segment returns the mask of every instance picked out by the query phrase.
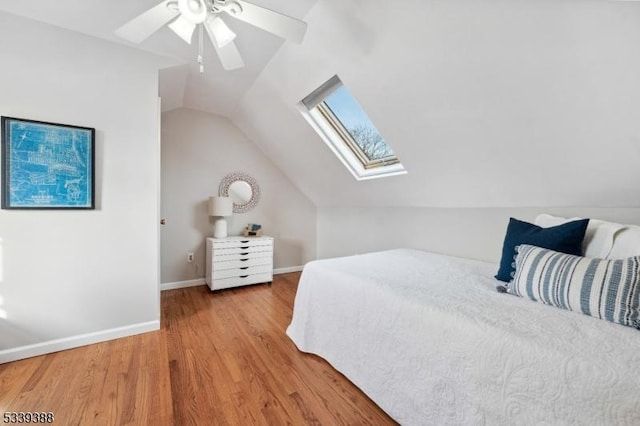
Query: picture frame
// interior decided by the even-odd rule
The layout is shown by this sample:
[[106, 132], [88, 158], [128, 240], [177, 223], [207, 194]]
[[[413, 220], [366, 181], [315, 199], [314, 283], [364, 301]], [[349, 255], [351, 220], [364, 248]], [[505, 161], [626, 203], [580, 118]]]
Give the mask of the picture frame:
[[95, 129], [86, 127], [2, 116], [0, 120], [2, 166], [1, 209], [95, 209]]

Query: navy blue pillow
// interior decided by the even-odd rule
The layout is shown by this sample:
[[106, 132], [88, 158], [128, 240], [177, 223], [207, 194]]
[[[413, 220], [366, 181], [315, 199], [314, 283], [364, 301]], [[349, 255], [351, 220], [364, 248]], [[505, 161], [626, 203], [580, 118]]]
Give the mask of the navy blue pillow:
[[515, 253], [515, 247], [521, 244], [527, 244], [559, 252], [573, 255], [582, 256], [582, 242], [590, 219], [584, 219], [573, 221], [557, 226], [546, 228], [512, 218], [510, 218], [503, 245], [502, 254], [499, 269], [495, 278], [501, 281], [510, 282], [515, 269], [513, 265]]

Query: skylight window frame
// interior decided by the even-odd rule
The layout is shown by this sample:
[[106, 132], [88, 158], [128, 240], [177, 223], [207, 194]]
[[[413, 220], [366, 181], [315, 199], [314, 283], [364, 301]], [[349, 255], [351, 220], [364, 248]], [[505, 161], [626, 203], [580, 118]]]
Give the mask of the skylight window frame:
[[325, 100], [344, 85], [338, 77], [334, 76], [305, 98], [298, 104], [298, 108], [303, 116], [325, 143], [347, 168], [357, 180], [362, 180], [406, 174], [406, 170], [396, 155], [374, 160], [370, 160], [356, 142], [340, 120], [333, 112]]
[[376, 167], [380, 167], [395, 164], [400, 162], [395, 154], [390, 156], [374, 160], [370, 160], [340, 120], [334, 113], [328, 105], [324, 101], [319, 104], [316, 107], [322, 116], [340, 137], [347, 146], [362, 164], [365, 169], [370, 169]]

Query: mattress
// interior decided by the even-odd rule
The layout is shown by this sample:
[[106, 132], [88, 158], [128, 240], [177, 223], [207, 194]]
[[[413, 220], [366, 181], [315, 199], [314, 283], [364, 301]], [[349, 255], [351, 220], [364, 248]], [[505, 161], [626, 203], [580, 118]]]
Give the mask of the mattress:
[[494, 425], [533, 424], [640, 425], [640, 331], [495, 291], [497, 265], [409, 249], [399, 249], [361, 255], [309, 262], [304, 268], [295, 299], [293, 319], [286, 332], [301, 351], [319, 355], [354, 383], [394, 419], [404, 425]]

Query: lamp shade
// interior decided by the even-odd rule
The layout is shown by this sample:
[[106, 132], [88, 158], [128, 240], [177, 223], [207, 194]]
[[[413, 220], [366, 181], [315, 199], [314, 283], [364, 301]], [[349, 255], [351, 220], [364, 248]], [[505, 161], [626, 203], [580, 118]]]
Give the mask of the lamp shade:
[[233, 200], [229, 197], [209, 197], [209, 216], [231, 216], [233, 212]]

